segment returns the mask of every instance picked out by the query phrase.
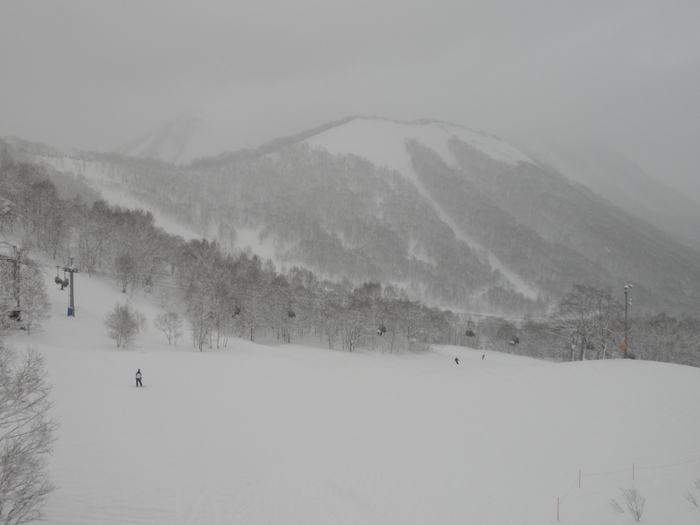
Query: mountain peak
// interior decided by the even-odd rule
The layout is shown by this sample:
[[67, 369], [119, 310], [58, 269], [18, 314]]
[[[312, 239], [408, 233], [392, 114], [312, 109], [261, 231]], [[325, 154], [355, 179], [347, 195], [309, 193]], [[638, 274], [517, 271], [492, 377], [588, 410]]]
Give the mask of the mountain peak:
[[377, 166], [392, 169], [408, 176], [413, 170], [410, 159], [405, 147], [406, 141], [415, 140], [434, 150], [447, 165], [456, 165], [456, 159], [448, 147], [448, 141], [455, 136], [462, 141], [468, 143], [498, 162], [516, 165], [520, 162], [533, 162], [527, 155], [514, 147], [496, 138], [472, 131], [460, 126], [437, 121], [421, 121], [410, 123], [403, 123], [380, 118], [372, 118], [358, 117], [335, 127], [326, 130], [305, 140], [310, 146], [324, 148], [333, 154], [354, 154], [367, 159]]
[[215, 146], [204, 115], [199, 112], [179, 116], [156, 130], [143, 136], [125, 143], [118, 147], [114, 151], [128, 156], [154, 159], [171, 163], [189, 162], [193, 158], [221, 153], [221, 149]]

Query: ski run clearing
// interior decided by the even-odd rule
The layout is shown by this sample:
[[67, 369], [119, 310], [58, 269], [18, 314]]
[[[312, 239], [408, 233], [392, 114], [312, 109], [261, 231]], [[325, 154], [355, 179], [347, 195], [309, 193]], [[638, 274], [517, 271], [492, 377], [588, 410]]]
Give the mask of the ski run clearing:
[[[691, 367], [629, 360], [552, 363], [501, 353], [486, 353], [463, 347], [435, 347], [429, 353], [389, 355], [364, 351], [352, 353], [325, 349], [315, 340], [304, 344], [252, 343], [233, 336], [225, 348], [195, 351], [186, 332], [177, 347], [167, 345], [165, 336], [151, 325], [128, 350], [118, 349], [102, 324], [104, 314], [129, 297], [119, 292], [113, 281], [77, 273], [75, 287], [76, 317], [67, 317], [68, 294], [53, 283], [52, 261], [47, 261], [46, 279], [54, 313], [42, 332], [14, 335], [10, 342], [19, 350], [33, 345], [44, 354], [54, 401], [53, 414], [62, 420], [50, 461], [51, 480], [58, 486], [45, 507], [47, 523], [55, 525], [298, 524], [474, 524], [485, 525], [528, 524], [620, 525], [634, 523], [632, 516], [612, 509], [613, 498], [626, 508], [620, 490], [635, 486], [646, 500], [641, 523], [665, 525], [697, 524], [700, 511], [685, 495], [700, 498], [695, 482], [700, 478], [700, 370]], [[136, 293], [131, 304], [152, 319], [159, 311], [155, 298]], [[135, 388], [134, 376], [140, 367], [145, 388]]]

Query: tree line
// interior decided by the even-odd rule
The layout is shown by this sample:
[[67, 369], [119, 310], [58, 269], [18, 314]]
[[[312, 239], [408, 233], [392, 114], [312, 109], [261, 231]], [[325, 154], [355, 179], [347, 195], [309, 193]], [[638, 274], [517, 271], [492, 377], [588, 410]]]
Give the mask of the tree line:
[[540, 318], [513, 319], [494, 317], [477, 319], [468, 324], [474, 334], [471, 345], [482, 349], [502, 351], [555, 361], [574, 361], [619, 358], [640, 359], [694, 366], [700, 366], [700, 320], [691, 316], [671, 316], [663, 312], [655, 315], [632, 316], [625, 323], [624, 300], [621, 293], [616, 295], [608, 288], [599, 288], [577, 284], [555, 304], [548, 316]]

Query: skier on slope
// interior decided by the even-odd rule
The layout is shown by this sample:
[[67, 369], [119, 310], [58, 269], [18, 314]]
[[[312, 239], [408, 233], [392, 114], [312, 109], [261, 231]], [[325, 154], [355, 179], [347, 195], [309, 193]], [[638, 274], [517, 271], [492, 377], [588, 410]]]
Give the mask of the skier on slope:
[[142, 387], [142, 374], [140, 370], [141, 369], [138, 369], [135, 375], [136, 382], [136, 386], [138, 387]]
[[457, 357], [455, 359], [455, 363], [458, 364], [459, 364], [459, 361]]

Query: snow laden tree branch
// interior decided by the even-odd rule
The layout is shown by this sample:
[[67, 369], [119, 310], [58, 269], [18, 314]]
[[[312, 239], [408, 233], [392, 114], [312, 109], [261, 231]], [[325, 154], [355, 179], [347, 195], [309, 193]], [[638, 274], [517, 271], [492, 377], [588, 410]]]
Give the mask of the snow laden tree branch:
[[583, 360], [587, 358], [587, 354], [596, 353], [596, 358], [606, 358], [612, 347], [620, 326], [620, 314], [622, 310], [618, 301], [614, 299], [609, 291], [576, 284], [571, 291], [558, 302], [550, 318], [550, 325], [556, 333], [570, 338], [570, 347], [571, 351], [569, 360]]
[[35, 349], [29, 349], [20, 355], [0, 341], [0, 522], [7, 525], [19, 525], [41, 519], [43, 506], [47, 497], [55, 488], [49, 479], [46, 469], [46, 457], [51, 451], [54, 431], [58, 428], [58, 420], [48, 417], [51, 404], [49, 397], [50, 388], [46, 383], [42, 357]]

